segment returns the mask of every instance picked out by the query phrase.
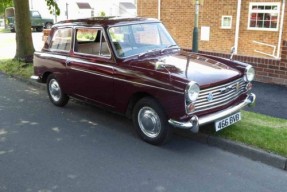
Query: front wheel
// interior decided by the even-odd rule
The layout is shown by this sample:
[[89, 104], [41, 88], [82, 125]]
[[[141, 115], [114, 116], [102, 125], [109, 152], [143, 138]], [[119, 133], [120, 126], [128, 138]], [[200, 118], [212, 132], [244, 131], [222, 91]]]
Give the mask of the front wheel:
[[66, 105], [68, 103], [69, 99], [69, 97], [65, 94], [63, 92], [59, 83], [55, 77], [52, 74], [48, 76], [47, 83], [47, 90], [50, 100], [54, 105], [59, 106], [61, 107]]
[[45, 25], [45, 29], [51, 29], [52, 27], [52, 23], [46, 23]]
[[167, 118], [164, 112], [159, 104], [153, 99], [149, 97], [148, 97], [141, 99], [134, 107], [132, 116], [133, 122], [138, 134], [141, 138], [142, 139], [148, 143], [155, 145], [159, 145], [163, 144], [168, 141], [172, 134], [172, 128], [168, 123]]

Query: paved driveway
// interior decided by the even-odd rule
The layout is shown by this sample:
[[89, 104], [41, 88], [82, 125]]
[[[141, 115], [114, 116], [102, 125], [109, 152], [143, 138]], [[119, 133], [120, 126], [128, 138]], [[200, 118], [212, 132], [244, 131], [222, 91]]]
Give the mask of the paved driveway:
[[[16, 33], [0, 33], [0, 59], [7, 59], [12, 58], [15, 56], [16, 50], [16, 43], [15, 39]], [[43, 33], [35, 32], [33, 32], [32, 35], [34, 47], [37, 51], [42, 49], [43, 45], [42, 37]]]

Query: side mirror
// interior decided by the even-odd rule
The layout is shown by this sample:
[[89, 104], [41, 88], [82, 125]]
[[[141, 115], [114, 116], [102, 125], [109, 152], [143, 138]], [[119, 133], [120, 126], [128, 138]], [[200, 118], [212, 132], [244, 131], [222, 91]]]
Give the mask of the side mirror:
[[235, 47], [232, 47], [231, 49], [231, 53], [230, 60], [234, 59], [233, 58], [233, 56], [235, 52]]

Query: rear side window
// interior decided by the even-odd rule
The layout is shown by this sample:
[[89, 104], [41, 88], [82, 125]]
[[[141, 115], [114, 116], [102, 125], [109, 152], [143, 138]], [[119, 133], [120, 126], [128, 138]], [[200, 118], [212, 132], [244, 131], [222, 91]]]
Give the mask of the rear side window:
[[67, 51], [69, 51], [71, 47], [72, 33], [72, 29], [70, 28], [64, 28], [60, 29], [57, 29], [54, 34], [52, 40], [50, 48], [54, 50]]
[[76, 30], [75, 43], [74, 51], [78, 53], [93, 55], [98, 56], [106, 57], [110, 57], [111, 56], [110, 52], [104, 33], [102, 29], [92, 28], [80, 28]]

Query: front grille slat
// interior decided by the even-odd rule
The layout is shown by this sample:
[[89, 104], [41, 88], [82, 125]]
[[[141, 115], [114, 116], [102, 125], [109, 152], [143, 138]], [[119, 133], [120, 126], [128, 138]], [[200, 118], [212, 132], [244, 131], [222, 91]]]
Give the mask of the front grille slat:
[[[211, 107], [218, 104], [222, 104], [222, 103], [224, 104], [229, 101], [231, 101], [235, 98], [237, 98], [238, 94], [234, 93], [232, 95], [228, 95], [225, 97], [221, 99], [213, 100], [215, 101], [211, 103], [211, 102], [207, 104], [208, 103], [200, 103], [200, 105], [196, 105], [197, 110], [198, 109], [202, 108]], [[241, 91], [240, 93], [242, 93]]]
[[[244, 88], [240, 88], [238, 92], [236, 91], [231, 91], [227, 93], [223, 94], [219, 92], [215, 92], [217, 93], [213, 95], [213, 101], [215, 101], [221, 98], [224, 98], [232, 94], [237, 94], [239, 92], [243, 92], [244, 90]], [[198, 99], [196, 103], [206, 102], [208, 94], [206, 94], [205, 97], [200, 98], [202, 99]]]
[[[195, 112], [199, 112], [201, 111], [213, 109], [224, 105], [227, 104], [236, 99], [242, 94], [246, 92], [246, 88], [247, 82], [244, 81], [243, 78], [241, 78], [223, 85], [221, 85], [214, 87], [206, 89], [200, 91], [199, 97], [195, 103]], [[231, 90], [224, 92], [220, 91], [226, 89], [227, 87], [231, 87]], [[209, 94], [212, 94], [212, 100], [208, 101], [208, 98]], [[237, 86], [239, 86], [239, 89], [236, 89]], [[239, 84], [239, 85], [236, 84], [240, 83]]]
[[218, 102], [222, 102], [230, 100], [233, 100], [231, 99], [238, 96], [238, 94], [242, 94], [244, 92], [242, 91], [241, 91], [237, 93], [231, 93], [220, 98], [214, 99], [213, 102], [206, 102], [202, 101], [198, 103], [197, 102], [195, 106], [197, 107], [197, 106], [199, 107], [208, 105], [210, 106], [214, 105]]

